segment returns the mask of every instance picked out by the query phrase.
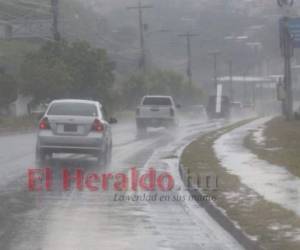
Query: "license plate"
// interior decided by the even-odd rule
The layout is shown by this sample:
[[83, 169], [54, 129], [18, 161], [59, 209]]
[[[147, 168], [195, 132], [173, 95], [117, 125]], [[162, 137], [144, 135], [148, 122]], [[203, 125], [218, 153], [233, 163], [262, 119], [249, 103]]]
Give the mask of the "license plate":
[[64, 127], [64, 131], [67, 132], [77, 132], [77, 125], [71, 124], [65, 124]]

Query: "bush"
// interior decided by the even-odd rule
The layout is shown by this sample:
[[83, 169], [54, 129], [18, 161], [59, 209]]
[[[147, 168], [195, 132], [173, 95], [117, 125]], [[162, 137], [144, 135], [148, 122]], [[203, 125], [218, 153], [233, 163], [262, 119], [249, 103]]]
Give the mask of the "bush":
[[22, 81], [21, 88], [23, 94], [33, 96], [33, 102], [36, 104], [54, 99], [63, 98], [79, 98], [101, 100], [107, 106], [111, 105], [112, 98], [111, 98], [114, 79], [114, 64], [109, 61], [105, 50], [101, 49], [94, 49], [90, 47], [88, 43], [84, 42], [68, 43], [64, 41], [59, 43], [55, 42], [47, 42], [38, 52], [29, 53], [26, 57], [21, 67], [21, 77]]
[[17, 98], [17, 83], [15, 79], [11, 76], [7, 74], [2, 72], [1, 74], [0, 72], [0, 109], [8, 109], [9, 104], [16, 100]]

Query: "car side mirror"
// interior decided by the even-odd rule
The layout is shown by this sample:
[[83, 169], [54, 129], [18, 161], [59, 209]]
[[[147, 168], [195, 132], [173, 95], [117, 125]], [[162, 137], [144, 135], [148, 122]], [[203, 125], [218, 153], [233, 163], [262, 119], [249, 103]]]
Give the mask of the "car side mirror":
[[117, 124], [118, 122], [116, 118], [110, 118], [109, 121], [110, 124]]
[[182, 107], [179, 103], [178, 105], [177, 103], [176, 108], [180, 109]]

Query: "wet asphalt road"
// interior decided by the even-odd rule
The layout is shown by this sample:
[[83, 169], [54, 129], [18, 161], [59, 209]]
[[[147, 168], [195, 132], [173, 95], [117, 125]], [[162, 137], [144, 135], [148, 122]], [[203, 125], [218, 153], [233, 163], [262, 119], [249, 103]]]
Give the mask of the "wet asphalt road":
[[[27, 185], [27, 170], [35, 166], [34, 159], [35, 134], [0, 136], [0, 250], [75, 250], [152, 249], [241, 249], [240, 245], [225, 231], [202, 209], [193, 202], [175, 201], [129, 201], [115, 200], [116, 192], [111, 188], [106, 191], [101, 190], [94, 192], [88, 190], [78, 191], [73, 185], [69, 191], [63, 191], [61, 187], [61, 170], [67, 168], [72, 174], [79, 166], [86, 172], [109, 173], [127, 172], [134, 166], [141, 172], [146, 171], [150, 166], [155, 168], [159, 171], [166, 171], [172, 174], [177, 186], [181, 185], [177, 167], [163, 160], [173, 157], [178, 149], [193, 139], [197, 135], [223, 126], [223, 122], [192, 122], [183, 122], [176, 131], [169, 131], [161, 129], [152, 130], [142, 138], [137, 138], [134, 124], [119, 124], [113, 127], [113, 161], [109, 167], [97, 167], [94, 159], [83, 155], [57, 155], [46, 163], [52, 170], [54, 187], [51, 192], [29, 192]], [[116, 194], [132, 195], [131, 191]], [[171, 194], [176, 195], [183, 192], [175, 190]]]

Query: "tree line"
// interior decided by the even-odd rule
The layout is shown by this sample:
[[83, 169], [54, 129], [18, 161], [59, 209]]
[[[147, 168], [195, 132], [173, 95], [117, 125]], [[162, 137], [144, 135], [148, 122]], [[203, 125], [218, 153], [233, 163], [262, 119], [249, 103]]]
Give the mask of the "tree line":
[[66, 98], [87, 99], [99, 100], [111, 111], [116, 110], [133, 109], [139, 101], [142, 96], [148, 94], [161, 94], [171, 95], [182, 103], [189, 99], [189, 103], [198, 102], [202, 94], [201, 90], [195, 87], [190, 87], [187, 83], [182, 75], [176, 72], [168, 70], [154, 69], [150, 70], [146, 73], [136, 72], [131, 73], [116, 84], [115, 75], [115, 63], [111, 61], [105, 49], [92, 48], [87, 42], [75, 42], [71, 43], [64, 41], [60, 42], [48, 42], [41, 46], [39, 50], [27, 54], [21, 64], [20, 69], [17, 75], [10, 75], [4, 71], [0, 71], [0, 104], [2, 108], [8, 108], [9, 104], [16, 100], [18, 93], [23, 95], [32, 97], [32, 101], [31, 106], [49, 102], [54, 99]]

